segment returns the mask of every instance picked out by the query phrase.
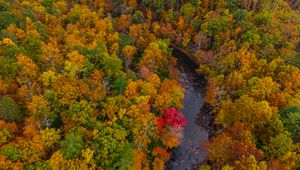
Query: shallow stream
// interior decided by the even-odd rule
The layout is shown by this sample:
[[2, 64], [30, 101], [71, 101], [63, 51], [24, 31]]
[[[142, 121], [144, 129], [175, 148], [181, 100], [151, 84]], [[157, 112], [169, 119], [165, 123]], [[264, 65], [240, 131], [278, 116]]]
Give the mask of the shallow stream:
[[180, 81], [185, 89], [185, 97], [183, 103], [185, 108], [181, 110], [188, 121], [188, 122], [184, 129], [181, 144], [179, 147], [173, 150], [171, 158], [166, 164], [166, 170], [191, 170], [198, 169], [199, 164], [206, 160], [207, 155], [207, 151], [203, 145], [204, 143], [208, 141], [209, 130], [205, 126], [209, 125], [204, 121], [206, 120], [201, 118], [202, 115], [200, 111], [204, 104], [203, 91], [204, 81], [195, 71], [197, 67], [190, 59], [179, 51], [174, 50], [176, 51], [172, 54], [177, 57], [177, 66], [180, 72]]

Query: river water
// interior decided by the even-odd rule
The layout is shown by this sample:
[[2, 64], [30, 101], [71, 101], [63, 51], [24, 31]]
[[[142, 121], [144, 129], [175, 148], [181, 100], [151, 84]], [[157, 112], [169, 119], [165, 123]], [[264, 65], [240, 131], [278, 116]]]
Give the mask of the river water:
[[208, 141], [208, 134], [209, 130], [205, 127], [207, 124], [200, 120], [202, 120], [200, 111], [203, 106], [204, 102], [203, 94], [204, 80], [199, 77], [195, 72], [197, 66], [190, 60], [185, 56], [184, 58], [178, 50], [173, 53], [177, 59], [177, 67], [180, 72], [180, 81], [185, 89], [184, 108], [182, 111], [184, 115], [188, 121], [187, 125], [184, 127], [183, 136], [181, 140], [181, 144], [177, 149], [173, 150], [171, 158], [166, 164], [166, 170], [191, 170], [198, 169], [199, 165], [206, 159], [207, 155], [207, 151], [203, 145], [204, 143]]

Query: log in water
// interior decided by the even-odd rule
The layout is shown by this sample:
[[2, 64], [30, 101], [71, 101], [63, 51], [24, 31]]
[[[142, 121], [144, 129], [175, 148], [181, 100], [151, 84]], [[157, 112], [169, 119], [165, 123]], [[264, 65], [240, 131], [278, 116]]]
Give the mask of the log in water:
[[205, 126], [199, 117], [201, 116], [200, 111], [204, 103], [203, 93], [204, 81], [195, 71], [197, 67], [189, 58], [189, 57], [177, 50], [174, 50], [173, 54], [177, 59], [177, 64], [178, 68], [181, 73], [180, 78], [181, 83], [185, 89], [184, 108], [182, 111], [188, 122], [184, 129], [181, 144], [179, 147], [173, 150], [171, 158], [166, 164], [166, 170], [187, 170], [198, 169], [198, 165], [206, 159], [207, 155], [207, 150], [201, 145], [208, 141], [208, 134], [209, 130]]

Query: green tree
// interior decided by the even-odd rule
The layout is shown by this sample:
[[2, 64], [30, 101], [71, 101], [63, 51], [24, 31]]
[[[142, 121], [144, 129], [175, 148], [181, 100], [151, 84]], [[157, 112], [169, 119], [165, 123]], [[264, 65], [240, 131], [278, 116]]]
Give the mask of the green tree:
[[274, 159], [282, 158], [286, 153], [291, 152], [295, 149], [295, 147], [292, 140], [291, 135], [289, 132], [283, 132], [285, 133], [280, 133], [280, 134], [274, 137], [271, 137], [270, 142], [269, 144], [264, 147], [264, 149], [266, 153], [269, 158], [276, 158]]
[[294, 140], [297, 140], [297, 138], [299, 142], [300, 138], [300, 108], [297, 106], [292, 106], [283, 109], [279, 112], [281, 116], [283, 123], [286, 129], [291, 133]]
[[182, 12], [184, 17], [185, 17], [185, 21], [188, 23], [189, 23], [194, 15], [195, 11], [195, 9], [194, 5], [191, 4], [191, 3], [187, 3], [183, 5], [181, 9]]
[[142, 3], [144, 5], [147, 7], [151, 8], [152, 10], [157, 12], [159, 13], [164, 11], [166, 3], [166, 1], [162, 0], [143, 0]]
[[81, 154], [81, 150], [82, 150], [84, 146], [84, 142], [81, 136], [79, 136], [73, 133], [69, 133], [68, 135], [67, 133], [65, 140], [61, 142], [61, 151], [64, 157], [64, 158], [69, 159], [76, 158]]
[[18, 66], [16, 62], [14, 61], [16, 60], [6, 58], [2, 56], [0, 56], [0, 79], [8, 82], [13, 78], [14, 78], [18, 71]]
[[20, 111], [19, 107], [11, 97], [7, 96], [2, 96], [0, 99], [0, 117], [5, 120], [8, 121], [19, 121], [21, 120], [23, 116], [21, 112]]
[[128, 135], [128, 134], [125, 129], [121, 126], [117, 124], [113, 124], [113, 125], [106, 127], [105, 128], [100, 130], [96, 136], [95, 141], [99, 146], [97, 155], [96, 156], [96, 161], [99, 165], [107, 168], [111, 167], [118, 161], [123, 161], [119, 159], [125, 159], [119, 156], [122, 156], [122, 152], [128, 143], [129, 142], [125, 139]]
[[7, 147], [6, 147], [0, 150], [0, 155], [8, 156], [7, 157], [7, 159], [12, 161], [16, 161], [21, 159], [21, 157], [19, 149], [14, 146], [9, 146]]
[[120, 94], [124, 92], [126, 88], [127, 84], [127, 81], [125, 77], [118, 77], [114, 82], [112, 86], [112, 88], [115, 94]]
[[104, 53], [103, 56], [100, 61], [101, 65], [102, 68], [109, 78], [114, 77], [112, 76], [116, 75], [116, 73], [122, 69], [122, 60], [115, 55], [109, 55], [108, 53]]

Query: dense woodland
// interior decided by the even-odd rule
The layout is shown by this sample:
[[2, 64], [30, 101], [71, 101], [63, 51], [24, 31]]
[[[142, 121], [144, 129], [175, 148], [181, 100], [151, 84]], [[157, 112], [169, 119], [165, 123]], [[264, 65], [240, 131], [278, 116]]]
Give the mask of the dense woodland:
[[300, 56], [297, 51], [300, 29], [300, 2], [293, 0], [111, 0], [0, 0], [0, 169], [72, 170], [97, 169], [143, 170], [147, 169], [162, 170], [166, 161], [170, 158], [171, 150], [179, 146], [182, 129], [187, 122], [180, 110], [183, 106], [184, 90], [177, 80], [176, 60], [172, 55], [172, 46], [188, 52], [195, 62], [200, 65], [197, 72], [206, 78], [205, 101], [214, 108], [215, 116], [214, 122], [220, 128], [206, 145], [208, 152], [207, 162], [198, 168], [203, 169], [241, 170], [300, 169]]

